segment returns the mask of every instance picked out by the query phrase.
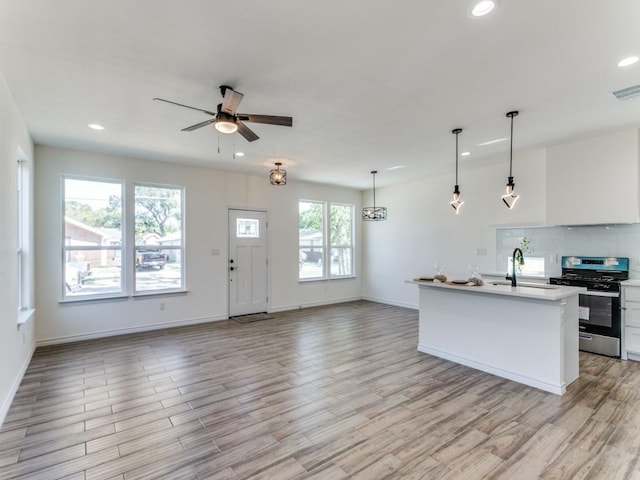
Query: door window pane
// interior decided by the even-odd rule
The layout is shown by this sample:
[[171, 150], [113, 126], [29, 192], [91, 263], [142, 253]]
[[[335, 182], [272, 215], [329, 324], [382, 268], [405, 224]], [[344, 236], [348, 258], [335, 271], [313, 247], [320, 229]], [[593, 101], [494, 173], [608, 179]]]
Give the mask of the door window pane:
[[182, 189], [175, 187], [164, 187], [144, 185], [136, 185], [134, 191], [135, 217], [135, 292], [146, 292], [164, 290], [174, 290], [184, 288], [183, 262], [184, 247], [182, 222], [183, 214]]
[[237, 238], [259, 238], [260, 234], [259, 223], [259, 219], [236, 218], [236, 232]]
[[116, 182], [64, 178], [64, 242], [63, 297], [97, 296], [122, 292], [121, 262], [122, 236], [122, 185]]

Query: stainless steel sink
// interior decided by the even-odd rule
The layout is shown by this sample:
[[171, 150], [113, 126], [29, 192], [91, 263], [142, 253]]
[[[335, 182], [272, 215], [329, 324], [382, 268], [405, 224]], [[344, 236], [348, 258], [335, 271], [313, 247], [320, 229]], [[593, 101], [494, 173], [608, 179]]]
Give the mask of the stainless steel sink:
[[[559, 287], [554, 285], [542, 284], [526, 282], [518, 282], [517, 285], [519, 287], [524, 287], [542, 289], [558, 289]], [[511, 286], [511, 281], [494, 281], [490, 282], [491, 285], [502, 286]]]

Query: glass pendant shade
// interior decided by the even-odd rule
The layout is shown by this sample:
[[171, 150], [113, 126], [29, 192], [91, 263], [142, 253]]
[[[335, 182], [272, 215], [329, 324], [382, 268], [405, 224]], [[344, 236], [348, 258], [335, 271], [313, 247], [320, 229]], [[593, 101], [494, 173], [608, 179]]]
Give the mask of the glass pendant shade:
[[463, 206], [464, 202], [465, 201], [460, 200], [460, 194], [458, 185], [455, 185], [454, 191], [453, 194], [453, 199], [450, 203], [451, 207], [454, 209], [456, 214], [459, 214], [462, 206]]
[[508, 183], [506, 186], [506, 194], [501, 197], [506, 206], [510, 209], [512, 209], [517, 201], [520, 197], [514, 191], [515, 187], [515, 183], [513, 181], [513, 177], [509, 177]]
[[367, 221], [382, 221], [387, 219], [387, 207], [375, 207], [375, 176], [377, 173], [377, 171], [370, 171], [373, 176], [373, 206], [367, 207], [362, 208], [362, 220]]
[[287, 175], [286, 170], [280, 169], [281, 164], [283, 163], [275, 162], [276, 168], [270, 171], [270, 181], [271, 185], [286, 185], [287, 181]]
[[513, 209], [519, 197], [514, 191], [515, 187], [514, 178], [512, 174], [513, 154], [513, 119], [520, 113], [517, 111], [510, 111], [505, 116], [511, 119], [510, 144], [510, 164], [508, 182], [506, 186], [506, 194], [501, 197], [502, 201], [509, 209]]

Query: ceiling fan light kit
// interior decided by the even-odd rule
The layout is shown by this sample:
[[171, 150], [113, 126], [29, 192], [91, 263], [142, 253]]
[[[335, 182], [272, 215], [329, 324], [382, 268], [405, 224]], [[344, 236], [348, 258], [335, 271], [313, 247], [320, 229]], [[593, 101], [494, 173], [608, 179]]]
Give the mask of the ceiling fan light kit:
[[238, 126], [234, 117], [221, 111], [217, 116], [214, 123], [214, 128], [219, 132], [225, 134], [230, 134], [234, 133], [238, 130]]
[[371, 173], [373, 177], [373, 206], [369, 207], [364, 207], [362, 210], [362, 221], [383, 221], [387, 219], [387, 207], [376, 207], [375, 194], [375, 176], [378, 172], [374, 170]]
[[501, 197], [503, 202], [509, 209], [513, 209], [519, 197], [515, 192], [515, 187], [514, 178], [512, 174], [513, 152], [513, 121], [514, 117], [518, 116], [519, 112], [517, 111], [509, 111], [506, 115], [511, 121], [510, 144], [510, 164], [508, 182], [506, 186], [506, 194]]
[[458, 180], [458, 137], [462, 130], [461, 128], [457, 128], [451, 131], [456, 137], [455, 160], [455, 184], [453, 194], [453, 199], [450, 203], [456, 214], [459, 214], [464, 201], [460, 200], [461, 193], [459, 189]]

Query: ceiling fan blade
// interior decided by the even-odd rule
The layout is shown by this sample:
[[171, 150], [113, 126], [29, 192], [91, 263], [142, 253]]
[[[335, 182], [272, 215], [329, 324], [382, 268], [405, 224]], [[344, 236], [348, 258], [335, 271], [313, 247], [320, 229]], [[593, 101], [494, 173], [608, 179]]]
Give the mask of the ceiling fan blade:
[[231, 115], [235, 115], [237, 109], [244, 95], [240, 93], [235, 91], [229, 87], [225, 88], [224, 96], [221, 110]]
[[215, 116], [217, 114], [216, 113], [206, 110], [186, 105], [156, 97], [157, 98], [153, 98], [153, 100], [157, 100], [172, 104], [186, 108], [187, 108], [199, 111]]
[[213, 123], [217, 120], [215, 118], [213, 119], [208, 120], [199, 123], [182, 129], [181, 131], [192, 131], [203, 127]]
[[251, 114], [240, 114], [240, 113], [236, 115], [238, 119], [244, 121], [254, 123], [268, 124], [272, 125], [287, 126], [292, 127], [292, 117]]
[[248, 142], [251, 142], [256, 140], [259, 139], [259, 136], [245, 125], [245, 124], [240, 121], [237, 121], [238, 131], [238, 133], [244, 137]]

